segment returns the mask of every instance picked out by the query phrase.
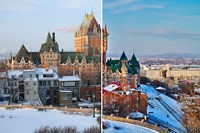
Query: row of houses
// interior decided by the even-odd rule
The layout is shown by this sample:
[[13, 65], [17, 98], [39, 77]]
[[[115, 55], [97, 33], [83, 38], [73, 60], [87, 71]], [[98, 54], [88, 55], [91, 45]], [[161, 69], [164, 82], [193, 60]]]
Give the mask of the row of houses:
[[76, 103], [80, 98], [80, 94], [81, 80], [78, 76], [74, 74], [73, 76], [59, 76], [56, 69], [36, 68], [35, 69], [19, 70], [9, 70], [3, 73], [1, 73], [0, 84], [0, 96], [6, 99], [10, 102], [27, 101], [39, 101], [44, 105], [68, 105], [74, 103]]

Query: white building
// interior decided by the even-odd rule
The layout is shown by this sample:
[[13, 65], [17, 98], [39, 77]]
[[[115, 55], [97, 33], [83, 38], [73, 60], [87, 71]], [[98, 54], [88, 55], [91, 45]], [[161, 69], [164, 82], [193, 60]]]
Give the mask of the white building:
[[39, 99], [38, 88], [38, 79], [36, 77], [36, 70], [32, 69], [30, 70], [25, 70], [23, 71], [24, 85], [24, 100], [28, 101], [32, 101], [37, 100]]

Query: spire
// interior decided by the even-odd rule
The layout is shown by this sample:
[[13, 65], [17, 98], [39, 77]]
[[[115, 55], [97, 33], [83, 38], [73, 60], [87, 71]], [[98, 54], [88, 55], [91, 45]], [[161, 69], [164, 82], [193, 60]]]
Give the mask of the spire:
[[51, 36], [49, 31], [46, 39], [46, 43], [48, 44], [52, 42]]
[[122, 56], [121, 54], [120, 60], [128, 60], [126, 55], [123, 50]]
[[103, 31], [104, 31], [104, 34], [109, 34], [107, 32], [107, 28], [105, 24]]
[[136, 68], [140, 69], [140, 67], [139, 63], [136, 58], [134, 52], [131, 58], [130, 63], [130, 64], [134, 66], [132, 67], [138, 67]]
[[12, 51], [10, 51], [10, 59], [12, 59]]

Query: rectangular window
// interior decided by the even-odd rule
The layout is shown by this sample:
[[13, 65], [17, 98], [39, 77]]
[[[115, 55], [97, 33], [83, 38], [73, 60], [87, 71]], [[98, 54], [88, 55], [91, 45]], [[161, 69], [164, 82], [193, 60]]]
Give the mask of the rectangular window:
[[36, 94], [36, 91], [34, 91], [34, 94]]
[[42, 81], [40, 81], [40, 86], [42, 86]]
[[36, 83], [34, 83], [34, 86], [36, 86]]
[[65, 94], [61, 94], [61, 100], [67, 100], [67, 95]]
[[28, 83], [26, 83], [26, 86], [28, 86]]
[[57, 81], [54, 81], [54, 86], [57, 86]]
[[48, 81], [48, 85], [50, 85], [50, 81]]
[[28, 95], [29, 93], [27, 90], [26, 94]]

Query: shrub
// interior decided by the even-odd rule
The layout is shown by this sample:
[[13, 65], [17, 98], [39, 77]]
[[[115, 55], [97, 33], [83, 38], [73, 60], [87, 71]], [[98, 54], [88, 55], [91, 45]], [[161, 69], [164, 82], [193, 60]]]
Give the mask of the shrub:
[[78, 132], [76, 127], [68, 126], [61, 128], [63, 127], [54, 127], [50, 128], [49, 126], [44, 126], [46, 127], [40, 127], [40, 128], [35, 130], [34, 133], [80, 133]]
[[90, 127], [84, 130], [83, 133], [100, 133], [100, 128], [97, 126], [93, 126], [91, 127]]

